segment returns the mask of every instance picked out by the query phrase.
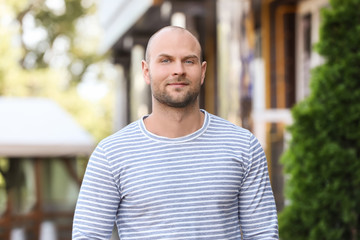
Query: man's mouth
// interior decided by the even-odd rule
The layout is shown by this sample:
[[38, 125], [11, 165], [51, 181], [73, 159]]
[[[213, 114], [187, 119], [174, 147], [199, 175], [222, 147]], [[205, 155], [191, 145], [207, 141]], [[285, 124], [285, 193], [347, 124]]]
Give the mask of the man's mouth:
[[181, 82], [177, 82], [173, 83], [169, 83], [168, 85], [173, 86], [187, 86], [188, 84], [189, 83]]
[[181, 87], [186, 86], [190, 84], [189, 81], [185, 80], [186, 79], [182, 80], [178, 79], [174, 80], [174, 79], [170, 81], [166, 84], [170, 86]]

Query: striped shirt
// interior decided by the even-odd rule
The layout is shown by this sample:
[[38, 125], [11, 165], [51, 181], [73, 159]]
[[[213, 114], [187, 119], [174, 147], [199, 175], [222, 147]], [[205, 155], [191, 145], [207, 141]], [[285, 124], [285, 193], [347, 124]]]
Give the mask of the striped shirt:
[[248, 131], [203, 110], [205, 118], [202, 128], [187, 136], [176, 138], [168, 138], [155, 135], [146, 130], [142, 119], [132, 123], [99, 143], [89, 160], [79, 195], [73, 222], [73, 239], [109, 239], [115, 222], [121, 240], [157, 240], [161, 239], [174, 240], [202, 240], [278, 239], [277, 213], [268, 174], [266, 157], [262, 148], [257, 139]]

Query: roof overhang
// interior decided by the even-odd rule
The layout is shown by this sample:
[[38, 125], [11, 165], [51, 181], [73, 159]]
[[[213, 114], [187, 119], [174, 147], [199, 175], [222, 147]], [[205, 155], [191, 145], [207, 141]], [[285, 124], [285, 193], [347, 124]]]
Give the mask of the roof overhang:
[[50, 157], [69, 156], [90, 155], [94, 148], [95, 141], [92, 136], [79, 125], [75, 121], [72, 116], [61, 108], [54, 102], [48, 99], [42, 98], [8, 98], [0, 97], [0, 156], [5, 157]]
[[109, 50], [117, 41], [120, 37], [124, 35], [136, 22], [139, 19], [143, 16], [150, 7], [161, 2], [162, 1], [156, 0], [119, 0], [115, 1], [109, 0], [103, 0], [99, 2], [98, 10], [99, 8], [99, 20], [104, 32], [102, 41], [99, 48], [99, 53], [102, 54]]

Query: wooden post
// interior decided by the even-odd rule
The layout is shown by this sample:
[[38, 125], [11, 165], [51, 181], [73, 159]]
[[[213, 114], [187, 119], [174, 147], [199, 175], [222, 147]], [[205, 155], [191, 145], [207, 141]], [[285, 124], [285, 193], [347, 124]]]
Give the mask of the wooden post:
[[35, 239], [39, 239], [40, 233], [40, 229], [41, 223], [43, 219], [43, 202], [42, 185], [41, 181], [44, 179], [42, 175], [43, 175], [43, 162], [41, 158], [36, 158], [34, 159], [35, 163], [35, 175], [36, 195], [36, 203], [34, 209], [34, 225], [35, 232], [34, 230]]

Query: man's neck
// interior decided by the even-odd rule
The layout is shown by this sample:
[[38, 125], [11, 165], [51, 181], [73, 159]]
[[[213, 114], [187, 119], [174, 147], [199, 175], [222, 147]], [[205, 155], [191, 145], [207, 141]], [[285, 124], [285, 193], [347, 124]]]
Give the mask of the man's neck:
[[202, 127], [204, 120], [204, 115], [198, 107], [176, 108], [172, 108], [168, 107], [164, 108], [154, 108], [152, 113], [144, 120], [145, 125], [148, 131], [149, 131], [156, 135], [171, 138], [176, 138], [188, 135], [196, 131]]

